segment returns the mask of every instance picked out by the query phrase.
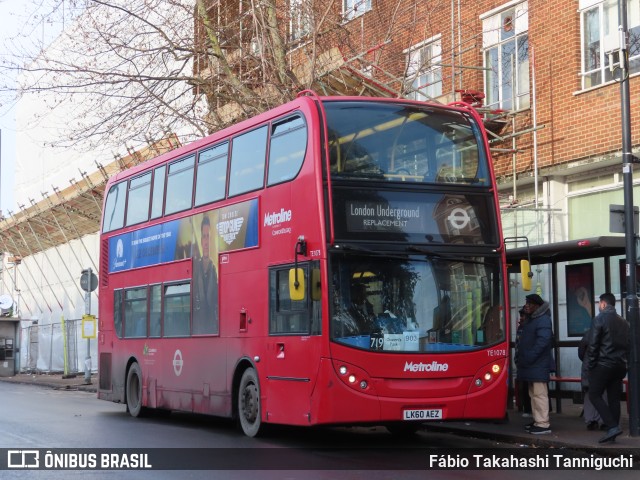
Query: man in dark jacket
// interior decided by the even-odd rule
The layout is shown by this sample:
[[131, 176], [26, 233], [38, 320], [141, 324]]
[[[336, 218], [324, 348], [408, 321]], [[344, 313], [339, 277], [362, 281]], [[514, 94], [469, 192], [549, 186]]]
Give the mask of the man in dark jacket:
[[[620, 414], [620, 402], [622, 390], [622, 382], [627, 372], [627, 365], [629, 350], [629, 324], [625, 319], [618, 315], [615, 309], [615, 296], [610, 293], [605, 293], [600, 296], [599, 308], [600, 312], [593, 320], [590, 332], [587, 353], [587, 364], [589, 388], [589, 398], [600, 415], [603, 422], [608, 428], [606, 435], [599, 439], [599, 443], [612, 442], [623, 432], [619, 426]], [[606, 390], [607, 396], [607, 403], [603, 398], [603, 394]]]
[[522, 325], [516, 350], [517, 379], [522, 382], [528, 382], [534, 422], [524, 427], [532, 434], [546, 434], [551, 433], [549, 418], [549, 408], [548, 385], [552, 361], [552, 340], [553, 335], [549, 304], [536, 294], [531, 294], [526, 297], [525, 311], [530, 319]]

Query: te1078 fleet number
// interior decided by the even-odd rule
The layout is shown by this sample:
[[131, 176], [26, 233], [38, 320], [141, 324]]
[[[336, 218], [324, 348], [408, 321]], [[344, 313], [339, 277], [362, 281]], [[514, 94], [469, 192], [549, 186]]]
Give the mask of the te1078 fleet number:
[[506, 350], [507, 349], [491, 349], [487, 351], [489, 357], [503, 357], [507, 355]]

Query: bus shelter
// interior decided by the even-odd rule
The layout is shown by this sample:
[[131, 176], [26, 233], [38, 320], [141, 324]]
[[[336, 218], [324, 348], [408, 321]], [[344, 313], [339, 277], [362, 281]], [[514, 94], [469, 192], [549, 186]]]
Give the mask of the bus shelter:
[[[625, 266], [625, 247], [625, 238], [621, 236], [602, 236], [540, 245], [507, 249], [506, 254], [509, 274], [512, 279], [516, 278], [514, 274], [520, 274], [520, 260], [530, 260], [532, 271], [544, 272], [542, 294], [550, 304], [554, 331], [556, 368], [555, 392], [557, 411], [561, 411], [561, 398], [563, 394], [581, 394], [580, 377], [581, 363], [577, 355], [577, 348], [585, 330], [589, 328], [592, 319], [597, 313], [597, 299], [602, 292], [613, 292], [623, 303], [625, 294], [625, 282], [623, 278]], [[512, 287], [510, 290], [512, 311], [511, 326], [513, 334], [511, 346], [514, 346], [517, 312], [523, 296], [531, 292], [521, 293]], [[624, 312], [624, 306], [621, 302], [617, 307], [619, 312]], [[534, 280], [533, 291], [541, 283]]]

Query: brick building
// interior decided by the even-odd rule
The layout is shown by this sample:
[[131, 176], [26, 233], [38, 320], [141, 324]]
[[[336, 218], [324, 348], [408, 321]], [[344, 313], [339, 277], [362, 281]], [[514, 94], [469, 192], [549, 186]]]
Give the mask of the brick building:
[[[400, 96], [444, 102], [464, 99], [475, 103], [485, 115], [492, 132], [493, 159], [503, 206], [505, 236], [527, 236], [532, 244], [608, 234], [609, 203], [622, 204], [620, 87], [617, 51], [619, 42], [617, 0], [573, 0], [564, 2], [471, 0], [431, 1], [401, 0], [282, 0], [282, 8], [278, 9], [278, 25], [286, 30], [288, 65], [295, 76], [290, 88], [312, 88], [322, 93]], [[270, 54], [249, 20], [252, 14], [249, 2], [209, 0], [209, 16], [221, 35], [221, 46], [232, 49], [248, 43], [233, 68], [245, 71], [244, 81], [250, 85], [270, 83], [268, 79], [256, 78], [253, 67]], [[640, 0], [630, 0], [628, 4], [632, 140], [638, 137], [640, 120], [637, 111], [640, 84], [632, 76], [640, 70]], [[221, 105], [220, 112], [228, 111], [229, 105]]]

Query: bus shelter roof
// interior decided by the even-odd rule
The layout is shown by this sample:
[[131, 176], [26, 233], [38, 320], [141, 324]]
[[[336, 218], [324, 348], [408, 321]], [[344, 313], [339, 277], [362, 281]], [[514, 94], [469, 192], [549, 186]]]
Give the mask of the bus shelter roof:
[[520, 261], [529, 259], [532, 265], [547, 264], [596, 258], [610, 257], [625, 254], [625, 236], [601, 236], [526, 247], [511, 248], [506, 250], [507, 263], [509, 268], [509, 272], [520, 272]]

